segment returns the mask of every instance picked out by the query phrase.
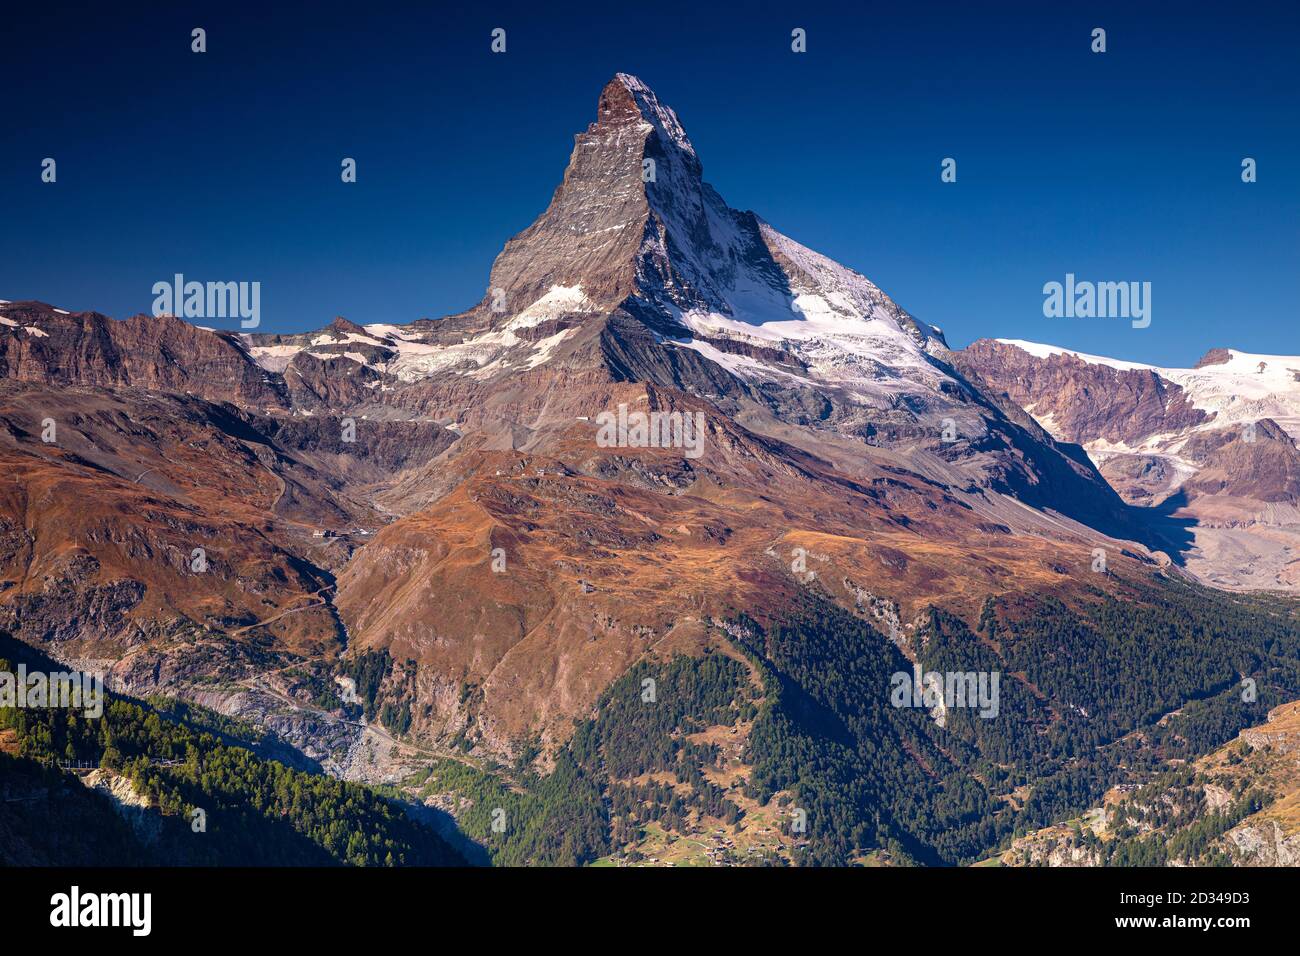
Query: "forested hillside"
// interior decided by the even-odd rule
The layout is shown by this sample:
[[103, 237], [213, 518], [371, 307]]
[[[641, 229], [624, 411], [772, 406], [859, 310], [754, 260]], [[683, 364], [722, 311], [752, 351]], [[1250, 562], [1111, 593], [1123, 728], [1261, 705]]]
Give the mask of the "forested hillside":
[[[170, 713], [199, 718], [215, 730], [195, 729], [144, 703], [109, 695], [102, 718], [90, 720], [79, 711], [59, 708], [0, 708], [0, 730], [16, 753], [0, 754], [0, 775], [15, 797], [0, 805], [3, 825], [37, 845], [46, 840], [55, 849], [28, 862], [70, 862], [208, 865], [453, 865], [465, 862], [435, 832], [411, 820], [403, 809], [364, 786], [299, 771], [259, 757], [236, 737], [214, 729], [237, 730], [230, 722], [185, 705], [169, 704]], [[72, 775], [58, 770], [59, 764], [98, 766], [127, 781], [136, 795], [146, 799], [158, 816], [146, 836], [113, 822], [112, 804], [106, 796], [84, 791]], [[98, 821], [91, 829], [106, 845], [87, 858], [58, 849], [90, 819]], [[0, 670], [13, 670], [13, 664], [0, 658]]]
[[[434, 761], [392, 794], [443, 806], [496, 865], [635, 863], [698, 847], [709, 862], [819, 865], [864, 862], [941, 865], [969, 864], [1006, 849], [1014, 838], [1080, 813], [1118, 784], [1137, 786], [1224, 743], [1278, 704], [1300, 696], [1300, 633], [1293, 606], [1269, 598], [1229, 596], [1170, 580], [1120, 600], [1100, 589], [1069, 605], [1051, 598], [988, 599], [976, 627], [938, 609], [898, 641], [811, 592], [784, 618], [761, 623], [741, 615], [714, 628], [714, 644], [704, 655], [642, 660], [611, 686], [559, 750], [527, 745], [513, 767], [453, 758]], [[461, 862], [446, 843], [389, 799], [365, 787], [294, 770], [254, 755], [247, 727], [175, 702], [144, 703], [114, 698], [101, 721], [63, 710], [0, 710], [0, 731], [9, 731], [8, 775], [36, 789], [57, 761], [91, 762], [121, 776], [158, 811], [164, 824], [148, 846], [117, 825], [100, 828], [115, 860], [137, 861], [398, 865]], [[892, 676], [913, 671], [913, 658], [927, 671], [998, 673], [997, 713], [950, 707], [939, 724], [929, 707], [895, 706], [890, 694]], [[99, 794], [70, 797], [65, 783], [48, 807], [6, 804], [9, 827], [31, 832], [41, 819], [104, 814]], [[374, 681], [361, 681], [363, 706], [375, 712]], [[204, 810], [207, 832], [191, 832], [194, 810]], [[383, 672], [370, 655], [364, 669]], [[1114, 848], [1121, 860], [1138, 851]]]
[[[588, 863], [609, 855], [635, 863], [647, 838], [689, 841], [710, 832], [727, 848], [742, 840], [748, 815], [764, 812], [782, 832], [781, 845], [730, 862], [829, 864], [872, 861], [937, 865], [969, 864], [1009, 844], [1012, 838], [1079, 812], [1117, 783], [1139, 784], [1170, 765], [1211, 750], [1263, 718], [1271, 706], [1300, 695], [1300, 633], [1293, 606], [1262, 597], [1229, 596], [1172, 581], [1120, 601], [1099, 590], [1074, 608], [1052, 599], [988, 600], [975, 630], [939, 609], [899, 647], [865, 621], [811, 595], [784, 620], [763, 625], [742, 617], [717, 632], [725, 653], [642, 662], [605, 692], [593, 717], [580, 723], [549, 774], [528, 763], [487, 773], [448, 760], [415, 782], [421, 795], [455, 792], [472, 804], [459, 819], [500, 863]], [[905, 647], [926, 670], [1001, 673], [997, 717], [983, 718], [973, 709], [950, 709], [940, 727], [925, 708], [892, 706], [890, 675], [913, 671]], [[708, 739], [710, 729], [745, 740], [743, 753], [729, 761]], [[491, 828], [494, 807], [505, 811], [499, 833]], [[1254, 680], [1252, 695], [1243, 695], [1242, 678]]]

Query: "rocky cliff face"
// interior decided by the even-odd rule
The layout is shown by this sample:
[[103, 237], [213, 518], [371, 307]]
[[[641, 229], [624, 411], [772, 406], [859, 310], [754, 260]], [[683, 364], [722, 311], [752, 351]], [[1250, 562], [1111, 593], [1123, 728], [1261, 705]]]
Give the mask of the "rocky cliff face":
[[[483, 301], [441, 321], [362, 325], [340, 318], [318, 331], [293, 335], [211, 332], [168, 317], [114, 321], [92, 313], [70, 316], [34, 303], [0, 304], [0, 451], [7, 463], [0, 490], [0, 624], [34, 642], [111, 660], [125, 687], [174, 690], [230, 710], [304, 708], [291, 737], [304, 739], [342, 666], [373, 653], [396, 662], [382, 686], [417, 738], [512, 757], [530, 740], [561, 741], [607, 686], [645, 655], [700, 651], [714, 622], [740, 609], [773, 614], [810, 589], [859, 611], [865, 594], [906, 623], [934, 603], [974, 616], [990, 590], [1052, 589], [1107, 587], [1157, 566], [1141, 542], [1163, 549], [1069, 438], [1028, 415], [969, 355], [950, 351], [939, 329], [910, 315], [865, 276], [794, 241], [751, 212], [732, 209], [703, 178], [703, 165], [676, 115], [637, 79], [620, 73], [604, 89], [547, 209], [497, 256]], [[632, 414], [667, 423], [652, 439], [602, 434], [602, 417]], [[1132, 386], [1132, 405], [1156, 421], [1162, 383], [1149, 376]], [[1088, 570], [1095, 546], [1110, 549], [1112, 575], [1100, 580]], [[194, 547], [208, 554], [208, 572], [187, 570]], [[686, 448], [683, 418], [699, 423], [695, 450]], [[332, 766], [352, 766], [346, 755], [312, 751]], [[58, 422], [58, 439], [41, 439], [44, 418]], [[360, 735], [321, 732], [330, 742]]]
[[1182, 486], [1190, 497], [1211, 496], [1229, 496], [1272, 504], [1295, 505], [1300, 502], [1300, 456], [1294, 439], [1272, 419], [1262, 419], [1247, 429], [1233, 427], [1194, 432], [1181, 447], [1180, 454], [1198, 466], [1197, 471], [1185, 480]]
[[1213, 349], [1191, 369], [1164, 369], [1021, 342], [981, 340], [965, 349], [957, 363], [1021, 406], [1057, 438], [1081, 444], [1104, 477], [1127, 502], [1186, 525], [1190, 538], [1184, 550], [1189, 569], [1215, 585], [1238, 588], [1294, 588], [1300, 581], [1300, 455], [1294, 441], [1300, 433], [1300, 386], [1294, 377], [1300, 358], [1246, 355], [1226, 349]]
[[[481, 318], [516, 316], [532, 307], [525, 321], [565, 312], [610, 312], [632, 293], [637, 276], [637, 257], [652, 218], [643, 173], [644, 159], [657, 157], [666, 166], [694, 156], [673, 114], [637, 96], [627, 83], [617, 78], [606, 86], [598, 99], [598, 120], [576, 139], [568, 167], [547, 209], [528, 229], [508, 241], [491, 269], [488, 294], [478, 308]], [[675, 143], [665, 123], [681, 138]]]
[[988, 383], [1025, 408], [1060, 439], [1081, 444], [1100, 441], [1136, 446], [1152, 436], [1189, 430], [1211, 420], [1213, 415], [1193, 405], [1182, 387], [1160, 376], [1153, 368], [1116, 368], [1109, 365], [1088, 362], [1066, 351], [1041, 357], [1013, 344], [983, 338], [964, 349], [964, 354]]
[[171, 316], [155, 317], [140, 315], [119, 322], [95, 312], [69, 313], [39, 302], [19, 302], [0, 305], [0, 376], [50, 385], [91, 385], [138, 388], [195, 394], [217, 401], [234, 401], [251, 406], [284, 407], [284, 395], [250, 359], [230, 333], [214, 333]]

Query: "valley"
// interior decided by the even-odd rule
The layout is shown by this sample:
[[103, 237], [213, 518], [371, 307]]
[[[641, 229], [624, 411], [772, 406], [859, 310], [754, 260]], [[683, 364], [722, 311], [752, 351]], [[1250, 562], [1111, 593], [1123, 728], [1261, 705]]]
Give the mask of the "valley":
[[[209, 330], [167, 314], [117, 319], [31, 301], [0, 303], [0, 625], [11, 650], [103, 672], [119, 698], [105, 727], [88, 728], [59, 712], [3, 711], [12, 774], [68, 797], [50, 812], [111, 816], [54, 773], [60, 759], [96, 762], [109, 793], [134, 792], [158, 818], [159, 845], [105, 822], [124, 860], [270, 863], [256, 834], [294, 863], [564, 865], [962, 865], [1145, 860], [1141, 837], [1170, 824], [1142, 804], [1110, 857], [1098, 851], [1116, 795], [1182, 787], [1175, 827], [1200, 827], [1170, 863], [1291, 858], [1294, 849], [1255, 826], [1232, 853], [1220, 837], [1288, 799], [1275, 785], [1267, 807], [1236, 783], [1210, 782], [1233, 797], [1205, 826], [1184, 768], [1217, 777], [1221, 749], [1300, 699], [1300, 555], [1292, 555], [1300, 505], [1300, 359], [1215, 350], [1194, 370], [1157, 369], [1018, 342], [984, 340], [953, 350], [939, 327], [912, 316], [865, 276], [806, 247], [718, 195], [677, 115], [640, 79], [620, 72], [606, 84], [547, 208], [499, 253], [481, 302], [444, 319], [358, 324], [340, 316], [305, 334]], [[919, 668], [997, 688], [996, 707], [894, 706], [891, 679]], [[186, 841], [182, 820], [205, 800], [248, 833], [219, 851]], [[213, 778], [207, 759], [238, 779]]]

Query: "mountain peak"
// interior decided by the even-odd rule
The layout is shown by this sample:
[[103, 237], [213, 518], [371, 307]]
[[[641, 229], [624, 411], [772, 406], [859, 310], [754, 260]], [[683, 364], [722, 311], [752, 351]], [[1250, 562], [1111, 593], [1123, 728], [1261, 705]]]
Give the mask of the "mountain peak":
[[1197, 362], [1194, 367], [1198, 369], [1214, 365], [1225, 364], [1229, 362], [1232, 357], [1231, 353], [1227, 348], [1217, 347], [1209, 350]]
[[341, 316], [336, 316], [332, 323], [328, 326], [328, 330], [338, 332], [346, 335], [350, 333], [363, 335], [367, 334], [365, 329], [361, 326]]
[[652, 127], [665, 148], [673, 147], [696, 159], [696, 153], [678, 117], [671, 108], [661, 103], [654, 91], [638, 77], [620, 71], [607, 83], [598, 101], [598, 126], [608, 123], [626, 123], [633, 115]]
[[[637, 76], [618, 72], [600, 91], [597, 120], [577, 136], [568, 165], [548, 207], [530, 227], [509, 240], [493, 265], [488, 295], [470, 321], [506, 328], [532, 325], [540, 316], [608, 313], [625, 305], [655, 332], [681, 342], [691, 338], [740, 340], [742, 348], [800, 340], [792, 349], [818, 352], [812, 363], [838, 369], [868, 367], [872, 380], [889, 377], [880, 369], [902, 364], [928, 393], [942, 377], [922, 352], [945, 347], [941, 335], [908, 315], [864, 276], [783, 236], [752, 213], [733, 209], [703, 180], [701, 163], [677, 115]], [[829, 353], [846, 350], [852, 355], [832, 359]]]

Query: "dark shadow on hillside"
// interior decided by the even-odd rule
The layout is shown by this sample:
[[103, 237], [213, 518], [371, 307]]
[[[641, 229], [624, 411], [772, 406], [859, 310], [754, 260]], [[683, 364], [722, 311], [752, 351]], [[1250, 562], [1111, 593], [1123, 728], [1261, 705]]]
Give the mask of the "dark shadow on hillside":
[[460, 829], [455, 817], [442, 809], [418, 803], [405, 802], [400, 805], [413, 820], [435, 832], [455, 850], [461, 854], [470, 866], [490, 867], [492, 863], [488, 850]]
[[[34, 729], [23, 738], [22, 723], [13, 718], [21, 746], [34, 741], [39, 745], [22, 756], [0, 753], [6, 804], [0, 813], [0, 833], [23, 833], [25, 846], [16, 855], [25, 865], [334, 866], [359, 860], [352, 846], [340, 846], [335, 828], [341, 822], [352, 839], [378, 827], [390, 846], [405, 847], [405, 861], [417, 865], [491, 865], [484, 850], [462, 836], [450, 815], [426, 807], [427, 814], [406, 813], [405, 801], [385, 801], [403, 812], [377, 812], [384, 799], [373, 792], [370, 805], [340, 784], [273, 755], [301, 756], [275, 737], [270, 751], [215, 711], [170, 698], [139, 699], [104, 689], [102, 713], [85, 721], [105, 720], [111, 743], [100, 733], [75, 735], [68, 724], [51, 718], [47, 729], [38, 714], [61, 710], [54, 703], [34, 705], [28, 721]], [[0, 630], [0, 661], [49, 678], [73, 669]], [[98, 790], [74, 786], [89, 770], [108, 769], [151, 797], [149, 807], [123, 809]], [[206, 829], [193, 831], [188, 808], [204, 808]], [[383, 865], [382, 846], [366, 855], [364, 865]], [[21, 772], [35, 781], [15, 791], [13, 784]], [[273, 790], [283, 799], [276, 806], [262, 799]], [[64, 838], [69, 831], [79, 834], [73, 847]], [[239, 755], [240, 751], [257, 753], [259, 760]]]
[[1162, 551], [1168, 555], [1174, 565], [1181, 567], [1186, 565], [1186, 556], [1194, 546], [1194, 536], [1192, 530], [1198, 523], [1194, 516], [1175, 516], [1174, 512], [1188, 504], [1186, 492], [1181, 489], [1153, 507], [1127, 506], [1134, 517], [1134, 521], [1148, 529], [1148, 539], [1141, 542], [1149, 548]]

